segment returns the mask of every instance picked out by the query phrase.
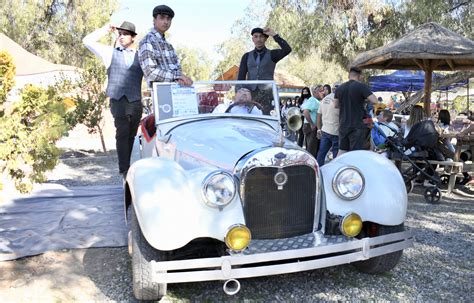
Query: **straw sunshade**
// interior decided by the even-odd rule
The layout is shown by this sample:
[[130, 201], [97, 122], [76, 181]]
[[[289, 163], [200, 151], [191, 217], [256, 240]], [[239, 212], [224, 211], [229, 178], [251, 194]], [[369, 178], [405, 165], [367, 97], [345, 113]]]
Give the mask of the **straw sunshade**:
[[466, 38], [443, 27], [436, 23], [427, 23], [420, 26], [413, 31], [390, 43], [382, 47], [367, 51], [358, 55], [350, 65], [365, 69], [371, 68], [376, 69], [399, 69], [424, 70], [425, 74], [424, 87], [425, 93], [424, 108], [428, 114], [430, 110], [430, 102], [432, 75], [433, 70], [443, 70], [447, 71], [464, 70], [474, 70], [474, 41]]

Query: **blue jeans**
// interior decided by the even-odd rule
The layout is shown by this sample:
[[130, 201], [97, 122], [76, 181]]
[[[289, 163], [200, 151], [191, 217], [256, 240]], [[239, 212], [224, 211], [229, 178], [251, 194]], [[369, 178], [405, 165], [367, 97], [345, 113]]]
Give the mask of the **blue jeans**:
[[320, 166], [324, 165], [326, 156], [329, 150], [331, 149], [333, 154], [333, 158], [335, 158], [338, 152], [339, 146], [339, 138], [338, 136], [329, 134], [322, 131], [321, 134], [320, 145], [319, 150], [317, 156], [317, 161], [319, 165]]

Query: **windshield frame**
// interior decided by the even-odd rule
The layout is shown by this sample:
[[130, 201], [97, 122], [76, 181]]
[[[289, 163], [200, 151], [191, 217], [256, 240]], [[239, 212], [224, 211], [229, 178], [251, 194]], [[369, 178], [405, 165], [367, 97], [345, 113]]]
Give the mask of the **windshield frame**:
[[[216, 80], [214, 81], [198, 81], [194, 82], [192, 87], [197, 87], [201, 85], [228, 85], [232, 86], [241, 85], [271, 85], [272, 89], [274, 103], [273, 105], [274, 115], [265, 115], [243, 114], [225, 113], [226, 116], [250, 116], [264, 118], [276, 118], [280, 122], [280, 109], [279, 102], [278, 89], [275, 81], [271, 80], [234, 80], [228, 81]], [[152, 96], [153, 112], [156, 118], [155, 120], [157, 125], [162, 123], [191, 118], [197, 118], [195, 117], [205, 114], [203, 113], [186, 115], [161, 119], [159, 119], [159, 115], [156, 111], [160, 106], [159, 102], [158, 91], [158, 86], [173, 86], [178, 84], [174, 82], [152, 82]], [[209, 113], [215, 115], [222, 115], [222, 113]]]

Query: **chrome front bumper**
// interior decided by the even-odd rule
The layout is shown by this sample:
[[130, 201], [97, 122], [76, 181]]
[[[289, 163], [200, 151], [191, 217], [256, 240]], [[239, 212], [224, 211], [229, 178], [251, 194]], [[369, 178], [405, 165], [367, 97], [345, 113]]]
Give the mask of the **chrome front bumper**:
[[401, 250], [413, 246], [413, 236], [409, 230], [397, 233], [359, 240], [342, 236], [326, 236], [318, 232], [306, 235], [286, 239], [268, 240], [254, 240], [245, 252], [222, 257], [158, 262], [152, 261], [153, 281], [160, 283], [176, 283], [246, 278], [297, 272], [327, 267], [359, 261]]

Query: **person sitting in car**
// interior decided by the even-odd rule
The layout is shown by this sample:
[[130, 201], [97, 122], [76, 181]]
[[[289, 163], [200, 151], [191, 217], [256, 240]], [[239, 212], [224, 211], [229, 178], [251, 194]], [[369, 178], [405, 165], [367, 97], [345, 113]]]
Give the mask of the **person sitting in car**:
[[256, 102], [251, 100], [251, 92], [248, 88], [242, 87], [237, 90], [235, 97], [235, 101], [227, 108], [226, 113], [239, 114], [247, 114], [262, 115], [263, 113], [261, 109], [261, 105]]

